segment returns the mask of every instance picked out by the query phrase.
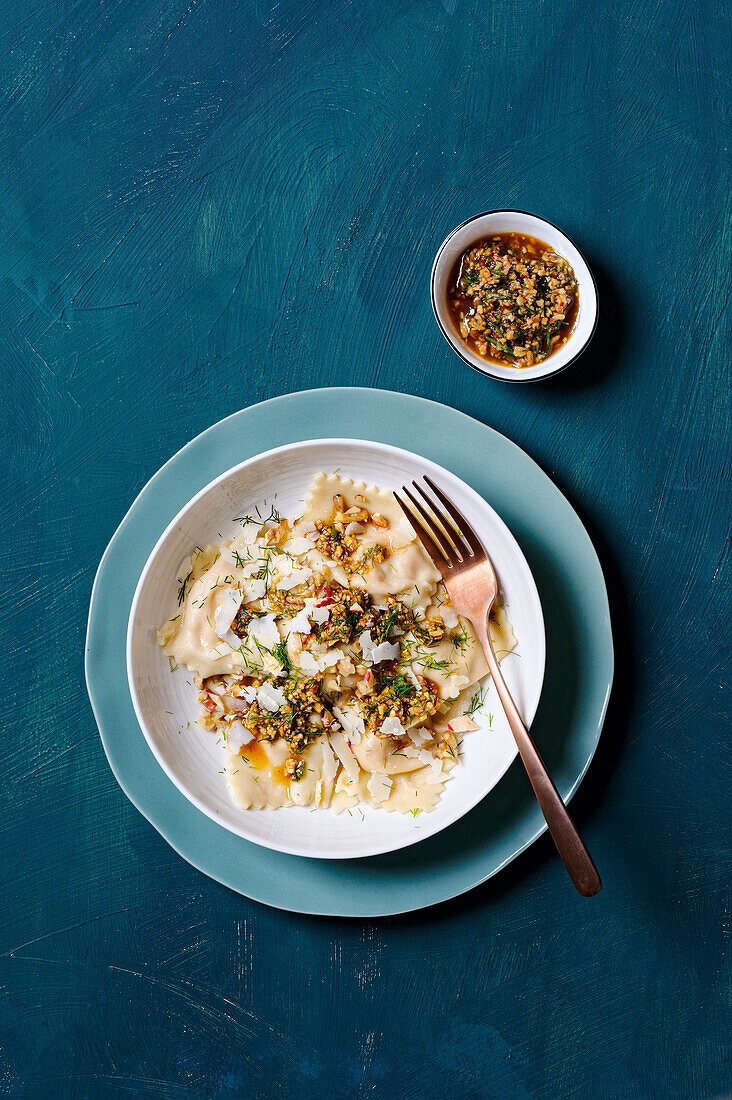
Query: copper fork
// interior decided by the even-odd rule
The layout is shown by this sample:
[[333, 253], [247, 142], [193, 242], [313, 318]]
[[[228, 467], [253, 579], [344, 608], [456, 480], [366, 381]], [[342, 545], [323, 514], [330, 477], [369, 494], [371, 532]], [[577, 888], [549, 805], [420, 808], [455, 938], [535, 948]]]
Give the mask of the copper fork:
[[506, 685], [493, 649], [488, 627], [488, 616], [498, 592], [497, 578], [488, 554], [468, 521], [429, 477], [423, 479], [431, 491], [430, 496], [416, 480], [411, 484], [423, 500], [419, 501], [405, 485], [402, 490], [410, 507], [394, 492], [395, 498], [439, 572], [456, 612], [471, 620], [483, 650], [502, 705], [535, 794], [557, 849], [576, 889], [584, 896], [594, 896], [601, 888], [600, 876], [534, 744]]

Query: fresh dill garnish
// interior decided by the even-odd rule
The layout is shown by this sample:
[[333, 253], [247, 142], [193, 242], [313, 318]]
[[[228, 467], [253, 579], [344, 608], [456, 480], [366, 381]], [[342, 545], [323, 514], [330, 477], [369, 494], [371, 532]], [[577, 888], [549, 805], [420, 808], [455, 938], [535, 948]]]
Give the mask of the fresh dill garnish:
[[418, 657], [417, 661], [422, 665], [423, 669], [448, 671], [449, 669], [453, 667], [452, 663], [446, 658], [437, 659], [433, 656], [429, 656], [425, 657]]
[[483, 688], [478, 690], [471, 698], [468, 707], [464, 712], [464, 716], [471, 716], [481, 709], [485, 702], [487, 694], [487, 689]]
[[414, 685], [405, 677], [397, 674], [383, 673], [379, 676], [379, 686], [381, 690], [386, 690], [388, 694], [398, 699], [403, 698], [410, 694], [414, 691]]
[[395, 607], [380, 621], [376, 629], [376, 636], [379, 643], [388, 640], [389, 634], [395, 622], [398, 613]]
[[269, 583], [269, 576], [271, 561], [271, 554], [265, 553], [256, 560], [263, 562], [255, 576], [258, 579], [264, 581], [265, 591], [267, 590]]
[[272, 647], [271, 653], [288, 674], [293, 670], [293, 664], [286, 647], [288, 636]]
[[462, 654], [466, 649], [470, 642], [469, 635], [464, 627], [461, 627], [452, 633], [450, 637], [453, 648], [457, 650]]
[[178, 589], [178, 606], [181, 606], [185, 598], [188, 583], [193, 575], [192, 569], [183, 580]]
[[174, 663], [173, 657], [168, 656], [169, 663], [171, 672], [175, 672], [179, 667], [177, 663]]
[[[279, 523], [281, 518], [279, 512], [272, 503], [268, 516], [263, 516], [258, 505], [255, 506], [255, 515], [248, 514], [240, 517], [234, 517], [233, 522], [239, 522], [243, 524], [253, 524], [262, 525], [268, 522]], [[263, 501], [263, 507], [267, 508], [267, 502]]]

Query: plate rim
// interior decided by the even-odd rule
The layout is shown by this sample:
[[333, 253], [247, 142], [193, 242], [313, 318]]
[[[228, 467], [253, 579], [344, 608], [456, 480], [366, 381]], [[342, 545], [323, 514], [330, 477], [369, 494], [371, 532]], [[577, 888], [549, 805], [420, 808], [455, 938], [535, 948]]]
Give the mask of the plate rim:
[[395, 456], [403, 455], [427, 464], [433, 476], [445, 474], [459, 483], [475, 501], [477, 507], [485, 508], [508, 538], [514, 552], [530, 580], [530, 598], [537, 612], [540, 637], [539, 673], [537, 687], [532, 691], [531, 703], [526, 712], [525, 722], [530, 729], [538, 709], [543, 688], [546, 665], [546, 628], [540, 596], [533, 574], [519, 543], [502, 517], [476, 490], [451, 470], [417, 452], [380, 441], [349, 437], [318, 437], [282, 445], [259, 452], [222, 472], [197, 491], [172, 518], [155, 542], [139, 575], [127, 620], [125, 655], [127, 682], [137, 721], [154, 759], [177, 789], [194, 807], [217, 825], [238, 837], [263, 848], [306, 859], [344, 860], [370, 858], [402, 850], [435, 836], [458, 821], [496, 788], [518, 755], [518, 747], [514, 744], [512, 754], [489, 788], [480, 792], [454, 817], [421, 836], [412, 836], [396, 844], [388, 844], [355, 854], [344, 852], [306, 852], [295, 850], [283, 844], [249, 836], [218, 819], [196, 795], [179, 782], [157, 748], [145, 722], [132, 671], [132, 649], [134, 620], [144, 585], [161, 547], [169, 536], [199, 500], [222, 482], [246, 467], [279, 454], [300, 450], [319, 445], [340, 446], [351, 445], [372, 447]]
[[455, 887], [451, 885], [437, 896], [407, 904], [348, 907], [329, 901], [315, 905], [289, 904], [263, 896], [261, 890], [248, 892], [226, 881], [222, 874], [207, 868], [199, 858], [184, 851], [151, 817], [135, 795], [128, 791], [110, 756], [109, 735], [103, 728], [99, 713], [100, 704], [95, 697], [92, 647], [95, 607], [106, 565], [136, 506], [172, 463], [229, 421], [253, 409], [268, 411], [295, 398], [311, 398], [316, 395], [340, 398], [357, 395], [369, 398], [376, 395], [402, 400], [441, 413], [447, 412], [489, 434], [500, 438], [509, 451], [516, 451], [563, 500], [573, 517], [596, 566], [607, 631], [604, 659], [607, 663], [604, 693], [596, 723], [596, 732], [585, 760], [574, 779], [564, 790], [563, 798], [569, 803], [584, 778], [595, 754], [606, 715], [614, 677], [615, 658], [607, 587], [601, 564], [589, 534], [572, 504], [541, 466], [521, 447], [495, 428], [451, 405], [402, 391], [360, 386], [309, 387], [275, 396], [233, 411], [196, 434], [166, 460], [135, 495], [112, 535], [102, 555], [92, 586], [85, 642], [84, 669], [90, 703], [107, 761], [122, 791], [139, 812], [181, 858], [208, 877], [242, 896], [279, 910], [317, 916], [365, 919], [406, 914], [439, 905], [467, 893], [496, 875], [534, 843], [547, 829], [546, 822], [539, 821], [523, 842], [484, 872], [484, 867], [477, 868]]

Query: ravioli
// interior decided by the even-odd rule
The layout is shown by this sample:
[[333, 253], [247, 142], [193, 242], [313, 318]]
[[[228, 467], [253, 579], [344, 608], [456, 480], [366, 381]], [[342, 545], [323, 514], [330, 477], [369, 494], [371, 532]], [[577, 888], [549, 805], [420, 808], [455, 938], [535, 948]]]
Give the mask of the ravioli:
[[[197, 550], [182, 564], [177, 580], [179, 609], [158, 631], [158, 641], [172, 660], [192, 671], [202, 710], [198, 723], [218, 736], [224, 748], [226, 784], [234, 803], [244, 811], [295, 806], [339, 812], [361, 802], [383, 811], [416, 814], [434, 809], [459, 758], [459, 736], [478, 727], [463, 717], [470, 691], [487, 675], [487, 664], [470, 622], [455, 614], [441, 580], [390, 491], [337, 475], [317, 474], [298, 515], [290, 523], [272, 509], [266, 520], [248, 518], [233, 539]], [[488, 626], [499, 659], [516, 648], [516, 640], [504, 607], [496, 606]]]

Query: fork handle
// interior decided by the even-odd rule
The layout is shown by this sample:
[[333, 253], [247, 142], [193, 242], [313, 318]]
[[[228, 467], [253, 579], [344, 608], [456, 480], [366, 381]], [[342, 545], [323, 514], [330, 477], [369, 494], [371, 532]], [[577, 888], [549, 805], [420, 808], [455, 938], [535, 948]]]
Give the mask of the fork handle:
[[488, 614], [483, 624], [474, 624], [502, 705], [533, 789], [559, 854], [575, 887], [580, 894], [587, 897], [597, 894], [601, 888], [601, 880], [593, 861], [578, 832], [532, 740], [507, 687], [494, 652], [488, 628]]

